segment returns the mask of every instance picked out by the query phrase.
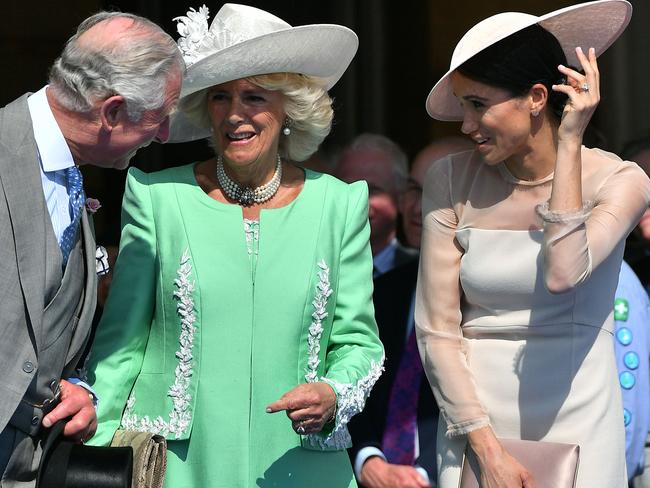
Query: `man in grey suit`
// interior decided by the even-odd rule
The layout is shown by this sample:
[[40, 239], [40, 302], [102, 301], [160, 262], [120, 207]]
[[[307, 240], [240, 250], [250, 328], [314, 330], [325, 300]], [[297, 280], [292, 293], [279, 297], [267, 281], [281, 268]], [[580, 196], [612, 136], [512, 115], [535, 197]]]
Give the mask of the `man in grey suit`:
[[153, 140], [166, 141], [169, 131], [169, 116], [177, 102], [185, 66], [174, 41], [151, 21], [130, 14], [101, 12], [83, 22], [51, 69], [49, 85], [34, 94], [26, 94], [0, 110], [0, 327], [0, 470], [2, 487], [33, 487], [41, 453], [40, 438], [45, 429], [61, 419], [69, 419], [63, 434], [82, 443], [94, 434], [96, 422], [93, 398], [75, 373], [89, 335], [96, 297], [95, 245], [91, 222], [87, 214], [79, 165], [89, 164], [109, 168], [125, 169], [136, 151]]

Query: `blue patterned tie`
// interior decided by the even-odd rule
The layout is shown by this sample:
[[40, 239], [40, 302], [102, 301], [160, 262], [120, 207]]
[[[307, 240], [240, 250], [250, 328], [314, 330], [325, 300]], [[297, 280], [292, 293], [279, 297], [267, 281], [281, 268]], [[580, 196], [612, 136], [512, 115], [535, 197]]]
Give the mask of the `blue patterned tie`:
[[82, 209], [84, 204], [85, 198], [83, 187], [83, 180], [80, 170], [75, 166], [64, 169], [65, 173], [69, 198], [69, 206], [71, 219], [71, 223], [64, 231], [61, 237], [60, 246], [63, 257], [63, 265], [66, 265], [71, 251], [75, 244], [78, 227]]

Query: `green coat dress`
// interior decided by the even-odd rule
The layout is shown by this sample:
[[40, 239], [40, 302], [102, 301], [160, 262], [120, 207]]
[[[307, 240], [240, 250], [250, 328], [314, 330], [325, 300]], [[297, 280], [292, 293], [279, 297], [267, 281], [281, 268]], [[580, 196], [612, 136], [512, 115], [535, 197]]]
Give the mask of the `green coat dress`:
[[[122, 238], [110, 294], [96, 335], [88, 366], [89, 379], [100, 398], [98, 410], [99, 428], [92, 444], [107, 445], [118, 428], [156, 432], [168, 439], [168, 466], [165, 486], [169, 488], [202, 487], [356, 487], [345, 449], [351, 444], [346, 424], [359, 411], [382, 370], [383, 348], [378, 338], [372, 302], [372, 270], [367, 213], [367, 188], [365, 183], [346, 184], [329, 176], [306, 170], [305, 186], [295, 200], [283, 208], [262, 210], [257, 228], [259, 239], [252, 258], [240, 206], [214, 201], [201, 190], [193, 174], [193, 164], [150, 174], [130, 169], [124, 198]], [[284, 413], [268, 414], [264, 408], [300, 383], [326, 380], [337, 393], [337, 418], [319, 434], [298, 436]]]

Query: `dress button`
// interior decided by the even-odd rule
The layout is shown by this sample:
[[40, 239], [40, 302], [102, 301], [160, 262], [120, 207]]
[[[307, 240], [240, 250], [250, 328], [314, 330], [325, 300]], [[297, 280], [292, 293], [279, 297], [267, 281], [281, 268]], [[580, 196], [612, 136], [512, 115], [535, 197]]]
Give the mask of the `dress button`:
[[618, 329], [616, 333], [617, 340], [623, 345], [625, 346], [629, 345], [632, 341], [633, 337], [631, 330], [625, 327], [621, 327], [623, 328]]
[[22, 368], [24, 372], [28, 373], [32, 373], [34, 370], [34, 364], [30, 361], [25, 361], [23, 364]]
[[631, 372], [625, 371], [619, 375], [619, 379], [621, 386], [625, 389], [630, 389], [634, 386], [636, 381], [635, 377]]
[[631, 413], [626, 409], [624, 407], [624, 424], [626, 427], [631, 423], [632, 417]]
[[38, 424], [40, 420], [38, 416], [34, 416], [31, 420], [31, 425], [34, 426], [38, 425]]
[[633, 351], [629, 351], [631, 352], [627, 352], [624, 356], [624, 363], [626, 367], [633, 370], [638, 368], [640, 363], [640, 361], [639, 357], [637, 353]]

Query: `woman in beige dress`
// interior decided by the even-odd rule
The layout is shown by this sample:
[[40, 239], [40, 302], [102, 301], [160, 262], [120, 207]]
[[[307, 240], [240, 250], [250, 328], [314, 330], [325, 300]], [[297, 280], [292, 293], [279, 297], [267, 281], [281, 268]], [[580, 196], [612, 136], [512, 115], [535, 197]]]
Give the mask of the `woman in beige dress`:
[[429, 115], [440, 120], [462, 120], [462, 131], [476, 143], [476, 149], [439, 160], [428, 174], [423, 201], [423, 235], [415, 319], [423, 363], [441, 411], [438, 445], [439, 487], [457, 488], [466, 446], [477, 454], [483, 488], [536, 487], [531, 473], [508, 453], [498, 438], [528, 439], [580, 444], [579, 488], [619, 488], [626, 487], [623, 416], [612, 341], [612, 306], [625, 238], [650, 202], [650, 182], [637, 165], [600, 150], [582, 146], [583, 133], [599, 101], [599, 76], [596, 58], [618, 37], [629, 21], [632, 6], [623, 0], [606, 0], [573, 6], [539, 17], [518, 13], [502, 13], [473, 26], [456, 47], [449, 72], [435, 85], [426, 102]]

